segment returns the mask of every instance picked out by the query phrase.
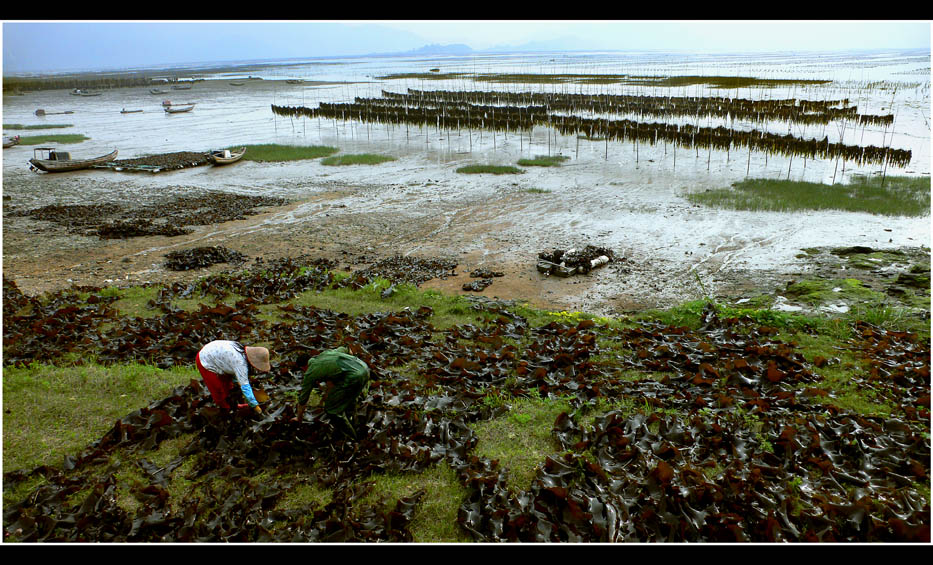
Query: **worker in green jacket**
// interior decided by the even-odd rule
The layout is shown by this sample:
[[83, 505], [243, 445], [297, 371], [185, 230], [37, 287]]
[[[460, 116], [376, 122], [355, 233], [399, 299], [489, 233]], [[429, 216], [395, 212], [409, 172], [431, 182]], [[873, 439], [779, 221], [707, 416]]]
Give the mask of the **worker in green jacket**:
[[347, 426], [349, 432], [355, 437], [354, 427], [350, 422], [348, 416], [352, 416], [359, 398], [368, 392], [370, 372], [367, 364], [355, 356], [349, 355], [345, 346], [335, 349], [327, 350], [310, 359], [304, 376], [296, 414], [292, 421], [297, 422], [301, 421], [312, 390], [321, 382], [327, 383], [323, 401], [324, 411], [328, 414], [339, 419]]

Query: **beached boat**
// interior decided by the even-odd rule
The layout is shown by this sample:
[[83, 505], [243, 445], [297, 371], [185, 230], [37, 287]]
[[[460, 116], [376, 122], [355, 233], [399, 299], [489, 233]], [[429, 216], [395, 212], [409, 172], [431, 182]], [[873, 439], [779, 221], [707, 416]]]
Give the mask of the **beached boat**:
[[191, 111], [194, 108], [195, 104], [191, 104], [185, 107], [181, 107], [170, 105], [163, 108], [166, 113], [174, 114], [175, 113], [182, 113]]
[[163, 90], [157, 89], [150, 89], [150, 93], [154, 95], [163, 94], [164, 94], [168, 92]]
[[121, 114], [138, 113], [140, 113], [144, 111], [142, 109], [128, 110], [125, 109], [125, 108], [121, 110]]
[[221, 150], [215, 150], [208, 152], [208, 159], [215, 165], [224, 165], [233, 163], [241, 159], [244, 155], [246, 151], [246, 147], [242, 147], [231, 151], [227, 149]]
[[193, 87], [190, 85], [173, 85], [172, 88], [174, 90], [189, 90]]
[[45, 110], [40, 108], [35, 111], [35, 115], [37, 116], [54, 115], [71, 114], [75, 113], [73, 111], [53, 112], [48, 112]]
[[69, 152], [58, 151], [54, 148], [34, 148], [34, 158], [29, 160], [29, 162], [34, 170], [49, 172], [61, 172], [78, 170], [88, 168], [94, 165], [113, 161], [119, 152], [116, 150], [106, 155], [94, 158], [86, 159], [72, 159]]
[[13, 146], [19, 144], [20, 140], [20, 136], [16, 135], [11, 137], [3, 136], [3, 148], [8, 148]]

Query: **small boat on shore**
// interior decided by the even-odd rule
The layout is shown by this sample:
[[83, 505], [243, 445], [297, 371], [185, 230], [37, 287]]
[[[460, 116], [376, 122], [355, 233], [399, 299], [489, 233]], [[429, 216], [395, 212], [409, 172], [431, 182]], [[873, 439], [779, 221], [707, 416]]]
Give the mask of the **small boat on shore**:
[[166, 91], [154, 88], [149, 90], [151, 94], [155, 95], [164, 94], [168, 92]]
[[121, 114], [140, 113], [144, 111], [142, 109], [128, 110], [127, 110], [125, 108], [121, 110]]
[[189, 90], [193, 87], [190, 85], [173, 85], [172, 88], [174, 90]]
[[229, 83], [229, 84], [233, 86], [244, 86], [245, 84], [245, 82], [237, 81], [233, 81]]
[[34, 148], [34, 158], [29, 160], [31, 167], [34, 171], [55, 172], [62, 172], [78, 170], [88, 168], [94, 165], [113, 161], [119, 152], [116, 150], [106, 155], [94, 158], [86, 159], [72, 159], [70, 153], [46, 147], [46, 148]]
[[194, 108], [195, 104], [191, 104], [184, 107], [175, 106], [173, 105], [163, 106], [164, 111], [169, 114], [189, 112]]
[[225, 165], [233, 163], [241, 159], [244, 155], [246, 151], [246, 147], [242, 147], [234, 150], [223, 149], [225, 150], [213, 150], [208, 152], [208, 158], [213, 165]]
[[8, 148], [19, 144], [20, 140], [20, 136], [16, 135], [11, 137], [3, 136], [3, 149]]
[[53, 112], [48, 112], [40, 108], [35, 111], [35, 115], [37, 116], [54, 115], [71, 114], [75, 113], [73, 111]]

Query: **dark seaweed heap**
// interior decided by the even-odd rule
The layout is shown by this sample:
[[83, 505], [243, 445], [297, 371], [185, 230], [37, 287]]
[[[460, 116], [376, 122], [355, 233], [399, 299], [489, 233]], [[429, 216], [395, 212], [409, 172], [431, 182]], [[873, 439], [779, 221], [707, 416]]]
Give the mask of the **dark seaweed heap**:
[[375, 278], [380, 277], [388, 280], [394, 284], [411, 284], [418, 285], [434, 278], [446, 279], [446, 277], [456, 275], [457, 262], [449, 259], [425, 259], [414, 257], [397, 255], [377, 262], [369, 267], [355, 271], [343, 284], [352, 288], [360, 288], [372, 282]]
[[176, 152], [172, 153], [152, 155], [137, 158], [116, 160], [111, 163], [115, 166], [128, 167], [138, 166], [157, 167], [163, 170], [173, 170], [204, 165], [210, 162], [205, 152]]
[[183, 271], [202, 268], [221, 263], [243, 263], [247, 257], [240, 253], [221, 246], [207, 246], [172, 252], [166, 254], [167, 261], [165, 263], [166, 268], [175, 271]]
[[127, 207], [112, 203], [107, 204], [71, 205], [50, 205], [27, 211], [11, 211], [11, 216], [27, 216], [39, 220], [50, 221], [67, 227], [70, 232], [82, 235], [96, 235], [102, 239], [111, 239], [158, 235], [171, 236], [187, 234], [192, 231], [182, 226], [209, 225], [234, 220], [240, 220], [257, 213], [255, 208], [267, 206], [280, 206], [287, 204], [287, 200], [273, 197], [240, 195], [220, 192], [214, 192], [196, 196], [179, 196], [166, 201], [139, 207]]
[[[187, 312], [164, 306], [162, 314], [148, 319], [120, 317], [99, 294], [79, 304], [76, 293], [59, 292], [43, 301], [23, 296], [13, 284], [4, 280], [4, 363], [25, 363], [80, 349], [105, 363], [142, 360], [162, 366], [189, 365], [200, 346], [213, 338], [268, 343], [274, 354], [274, 372], [261, 383], [271, 397], [261, 418], [221, 416], [192, 371], [192, 383], [116, 422], [110, 431], [59, 469], [45, 467], [4, 473], [7, 489], [37, 475], [46, 480], [22, 500], [4, 506], [4, 531], [11, 541], [409, 541], [409, 524], [423, 493], [381, 505], [362, 502], [373, 473], [419, 471], [446, 461], [470, 493], [460, 504], [458, 523], [478, 541], [796, 541], [929, 542], [930, 504], [910, 485], [929, 483], [930, 346], [913, 335], [859, 324], [848, 347], [870, 368], [854, 382], [898, 408], [887, 417], [866, 417], [812, 401], [829, 393], [818, 387], [819, 374], [835, 361], [818, 357], [808, 362], [772, 328], [748, 320], [720, 318], [710, 306], [697, 330], [651, 323], [617, 330], [590, 321], [533, 327], [503, 304], [475, 302], [477, 322], [440, 329], [430, 323], [431, 308], [351, 316], [322, 309], [287, 304], [279, 306], [281, 322], [269, 323], [258, 316], [260, 303], [281, 295], [287, 284], [259, 281], [298, 280], [302, 289], [333, 285], [326, 263], [292, 260], [263, 264], [262, 271], [227, 276], [230, 292], [253, 288], [253, 294], [231, 306], [218, 303]], [[501, 413], [481, 400], [492, 391], [502, 395], [569, 398], [574, 411], [558, 416], [552, 430], [561, 448], [543, 460], [529, 489], [520, 492], [506, 488], [506, 472], [494, 461], [475, 455], [477, 438], [470, 426]], [[373, 384], [354, 415], [359, 440], [347, 440], [317, 408], [300, 424], [288, 421], [295, 411], [288, 394], [298, 389], [305, 358], [332, 346], [345, 346], [371, 366]], [[139, 505], [129, 512], [113, 496], [122, 478], [110, 458], [118, 449], [143, 454], [182, 434], [194, 434], [179, 458], [161, 467], [142, 457], [137, 460], [149, 483], [129, 486]], [[277, 510], [275, 505], [291, 488], [317, 484], [334, 492], [330, 503]], [[639, 412], [608, 411], [586, 425], [580, 418], [598, 402], [626, 398], [646, 406]], [[166, 481], [180, 475], [191, 483], [180, 500], [171, 498]], [[415, 377], [395, 368], [416, 365]]]

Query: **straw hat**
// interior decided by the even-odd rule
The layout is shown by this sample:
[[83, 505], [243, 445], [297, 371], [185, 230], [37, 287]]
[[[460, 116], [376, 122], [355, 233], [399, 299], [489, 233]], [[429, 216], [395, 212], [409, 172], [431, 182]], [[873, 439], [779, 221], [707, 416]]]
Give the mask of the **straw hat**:
[[248, 362], [257, 370], [261, 372], [267, 372], [271, 370], [271, 367], [269, 361], [269, 352], [267, 348], [261, 347], [255, 347], [247, 346], [245, 348], [245, 352]]

